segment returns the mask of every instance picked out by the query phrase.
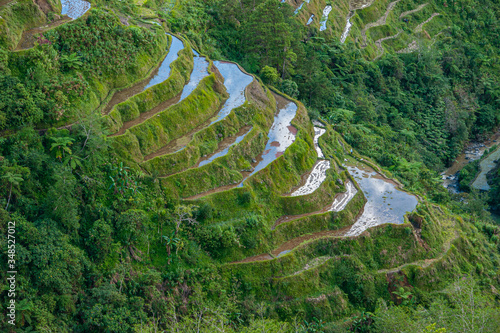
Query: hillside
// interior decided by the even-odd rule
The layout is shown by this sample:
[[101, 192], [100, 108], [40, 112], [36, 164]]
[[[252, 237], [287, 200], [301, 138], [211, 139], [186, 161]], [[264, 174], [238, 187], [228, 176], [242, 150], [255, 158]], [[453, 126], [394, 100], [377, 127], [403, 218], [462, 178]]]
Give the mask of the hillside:
[[500, 101], [498, 37], [500, 8], [495, 1], [322, 1], [156, 1], [152, 0], [32, 2], [0, 1], [0, 227], [2, 279], [2, 331], [9, 332], [494, 332], [500, 331], [500, 226], [495, 212], [499, 206], [497, 133]]

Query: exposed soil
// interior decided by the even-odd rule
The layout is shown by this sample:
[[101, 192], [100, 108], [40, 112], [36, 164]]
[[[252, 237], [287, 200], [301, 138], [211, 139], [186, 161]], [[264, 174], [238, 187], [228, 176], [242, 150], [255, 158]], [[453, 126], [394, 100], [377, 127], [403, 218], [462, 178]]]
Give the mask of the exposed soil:
[[351, 226], [349, 226], [336, 230], [328, 230], [306, 235], [299, 237], [293, 239], [284, 243], [270, 253], [275, 257], [277, 257], [281, 254], [286, 251], [290, 251], [297, 247], [301, 244], [307, 241], [320, 238], [327, 237], [340, 237], [344, 235], [349, 230]]
[[262, 254], [256, 256], [248, 257], [240, 261], [233, 262], [230, 264], [237, 264], [251, 262], [267, 260], [270, 260], [274, 258], [269, 254]]
[[320, 160], [317, 160], [311, 169], [305, 173], [301, 175], [301, 177], [300, 181], [296, 186], [292, 187], [291, 191], [288, 193], [282, 195], [284, 196], [289, 196], [298, 189], [305, 185], [306, 182], [309, 176], [314, 169], [317, 165]]
[[390, 36], [382, 38], [376, 41], [375, 40], [375, 44], [379, 50], [379, 51], [378, 55], [372, 60], [374, 61], [380, 57], [384, 54], [385, 50], [382, 45], [382, 43], [383, 41], [393, 39], [398, 37], [402, 32], [402, 30], [395, 35]]
[[154, 108], [146, 112], [140, 114], [139, 117], [134, 119], [130, 121], [125, 122], [120, 130], [116, 133], [110, 135], [110, 137], [124, 134], [126, 130], [143, 122], [152, 117], [158, 113], [165, 110], [171, 106], [177, 103], [180, 99], [181, 93], [180, 93], [174, 97], [163, 102]]
[[407, 47], [396, 52], [397, 53], [410, 53], [416, 50], [418, 50], [419, 47], [415, 39], [411, 43], [409, 43]]
[[149, 82], [157, 73], [164, 59], [168, 54], [168, 52], [163, 59], [148, 76], [138, 83], [130, 87], [121, 90], [114, 93], [111, 99], [103, 110], [102, 113], [105, 115], [109, 114], [109, 113], [115, 105], [125, 101], [131, 97], [140, 93], [144, 90], [144, 88]]
[[40, 35], [49, 30], [67, 22], [71, 21], [71, 18], [65, 16], [58, 19], [44, 26], [35, 28], [24, 32], [16, 48], [16, 51], [21, 50], [28, 49], [34, 47], [36, 41], [40, 42], [38, 43], [48, 42], [44, 37]]
[[430, 22], [433, 18], [440, 15], [439, 13], [433, 13], [427, 20], [419, 24], [414, 30], [414, 32], [421, 32], [423, 29], [423, 27], [426, 23]]
[[400, 14], [399, 18], [401, 19], [402, 18], [406, 16], [410, 15], [423, 9], [427, 4], [427, 3], [419, 5], [417, 8], [416, 8], [412, 10], [406, 11]]
[[[351, 194], [347, 192], [342, 192], [340, 193], [336, 193], [334, 197], [332, 202], [327, 205], [320, 210], [312, 212], [295, 215], [284, 215], [277, 219], [271, 229], [273, 230], [279, 225], [283, 223], [292, 221], [308, 216], [326, 213], [326, 212], [331, 211], [336, 202], [343, 199], [343, 196]], [[354, 195], [348, 198], [348, 202], [342, 204], [342, 209], [336, 209], [333, 211], [339, 211], [343, 209], [352, 198]]]
[[201, 158], [194, 167], [195, 169], [202, 162], [209, 159], [213, 156], [221, 152], [230, 146], [235, 142], [237, 138], [247, 133], [251, 130], [252, 126], [248, 125], [246, 125], [241, 128], [240, 129], [238, 133], [232, 136], [224, 138], [218, 145], [218, 149], [209, 155]]
[[0, 0], [0, 7], [1, 7], [8, 4], [14, 0]]
[[400, 271], [405, 267], [412, 265], [416, 265], [425, 268], [429, 267], [432, 264], [440, 260], [447, 254], [451, 247], [451, 243], [459, 237], [459, 233], [455, 229], [455, 236], [454, 238], [447, 241], [444, 245], [444, 250], [438, 257], [431, 259], [426, 259], [420, 260], [413, 262], [404, 264], [394, 268], [377, 270], [377, 273], [383, 273], [390, 274], [395, 273]]
[[365, 8], [370, 6], [376, 1], [374, 0], [351, 0], [349, 3], [349, 7], [351, 11]]
[[375, 22], [366, 24], [362, 31], [361, 30], [361, 35], [363, 40], [363, 44], [362, 48], [367, 46], [367, 39], [366, 32], [368, 29], [386, 24], [386, 21], [389, 14], [400, 0], [396, 0], [388, 4], [387, 9], [383, 16], [382, 16]]
[[34, 2], [43, 13], [47, 15], [49, 12], [53, 11], [53, 10], [50, 4], [45, 0], [34, 0]]

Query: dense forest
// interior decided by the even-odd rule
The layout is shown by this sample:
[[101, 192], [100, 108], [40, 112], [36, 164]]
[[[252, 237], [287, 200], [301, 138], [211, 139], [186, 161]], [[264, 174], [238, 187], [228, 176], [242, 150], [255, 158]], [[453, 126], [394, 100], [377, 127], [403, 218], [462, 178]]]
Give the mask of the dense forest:
[[[487, 175], [490, 191], [479, 191], [471, 185], [480, 170], [480, 160], [466, 165], [459, 173], [460, 191], [452, 192], [443, 187], [440, 173], [453, 164], [468, 143], [486, 141], [500, 126], [500, 4], [493, 0], [428, 1], [401, 0], [381, 27], [367, 28], [389, 9], [390, 1], [378, 0], [353, 11], [356, 1], [284, 1], [274, 0], [92, 1], [79, 18], [61, 15], [61, 3], [53, 1], [0, 1], [0, 262], [2, 282], [0, 325], [5, 332], [497, 332], [500, 328], [500, 186], [500, 170], [497, 164]], [[301, 240], [302, 235], [339, 230], [356, 222], [366, 201], [360, 190], [342, 212], [320, 211], [328, 200], [346, 190], [351, 177], [341, 166], [350, 159], [360, 160], [420, 200], [401, 225], [388, 224], [373, 228], [356, 237], [327, 237]], [[253, 171], [264, 148], [277, 106], [283, 98], [299, 106], [292, 124], [297, 139], [275, 161], [244, 183], [246, 173]], [[287, 195], [316, 164], [311, 119], [323, 122], [326, 134], [318, 141], [332, 167], [322, 185], [302, 202]], [[213, 126], [210, 117], [230, 99], [222, 67], [216, 60], [234, 61], [253, 82], [245, 92], [246, 102]], [[174, 36], [184, 43], [165, 81], [147, 89], [145, 83], [174, 46]], [[11, 244], [15, 244], [16, 310], [14, 324], [10, 320], [9, 265]], [[202, 167], [200, 161], [225, 147], [218, 144], [243, 133], [242, 141], [227, 146], [230, 154]], [[202, 58], [208, 68], [188, 97], [181, 96]], [[327, 30], [320, 30], [318, 22], [306, 23], [310, 16], [318, 21], [325, 6], [336, 6], [326, 20]], [[272, 252], [284, 243], [298, 239], [300, 244], [286, 255]], [[353, 27], [345, 43], [340, 41], [346, 17], [351, 10]], [[441, 14], [421, 33], [415, 27], [434, 12]], [[272, 225], [283, 216], [302, 216], [304, 225], [292, 222]], [[378, 39], [398, 33], [406, 39], [384, 44]], [[414, 41], [418, 47], [412, 52], [396, 52]], [[265, 254], [272, 260], [245, 262], [248, 258]], [[167, 146], [179, 138], [190, 138], [184, 146]], [[425, 14], [405, 14], [419, 6]], [[15, 243], [11, 241], [11, 222], [15, 222]], [[167, 154], [157, 156], [160, 149], [170, 149]]]

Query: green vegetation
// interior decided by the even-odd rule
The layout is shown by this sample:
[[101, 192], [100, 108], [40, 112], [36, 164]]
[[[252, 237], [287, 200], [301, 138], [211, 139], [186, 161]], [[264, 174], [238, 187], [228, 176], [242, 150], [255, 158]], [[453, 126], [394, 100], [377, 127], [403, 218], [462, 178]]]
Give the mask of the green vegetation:
[[[148, 1], [92, 1], [92, 9], [82, 17], [45, 30], [31, 49], [14, 51], [24, 31], [50, 23], [60, 11], [60, 3], [21, 0], [0, 6], [0, 276], [2, 280], [0, 330], [7, 332], [346, 332], [498, 332], [500, 325], [500, 224], [489, 213], [500, 209], [500, 172], [497, 166], [488, 176], [492, 191], [480, 194], [469, 187], [477, 172], [477, 161], [460, 170], [461, 193], [451, 195], [441, 186], [439, 173], [454, 160], [469, 140], [485, 140], [500, 124], [499, 7], [493, 0], [433, 1], [400, 19], [401, 13], [413, 10], [423, 3], [411, 0], [397, 3], [384, 24], [366, 29], [366, 48], [363, 44], [363, 29], [386, 13], [389, 0], [379, 1], [356, 12], [346, 45], [338, 42], [350, 4], [344, 0], [335, 3], [325, 31], [319, 33], [318, 24], [325, 1], [312, 0], [294, 17], [292, 4], [276, 0]], [[355, 158], [418, 196], [419, 204], [400, 224], [383, 224], [354, 237], [343, 237], [343, 230], [353, 224], [365, 208], [366, 199], [361, 188], [341, 212], [325, 211], [353, 178], [341, 165]], [[277, 105], [287, 102], [295, 102], [298, 111], [292, 122], [295, 140], [282, 155], [236, 187], [254, 168], [267, 144]], [[218, 71], [210, 59], [229, 59], [242, 65], [255, 78], [245, 91], [246, 102], [218, 123], [206, 125], [228, 97]], [[108, 115], [101, 114], [116, 91], [142, 82], [159, 65], [172, 41], [165, 32], [176, 33], [186, 43], [166, 80], [113, 106]], [[330, 164], [325, 181], [310, 195], [290, 196], [317, 161], [311, 118], [323, 120], [326, 131], [318, 142]], [[7, 280], [10, 221], [15, 222], [16, 252], [16, 327], [10, 325], [7, 309], [10, 299]], [[193, 68], [193, 47], [208, 57], [210, 72], [181, 103], [174, 100], [188, 82]], [[197, 168], [200, 159], [220, 150], [222, 142], [248, 128], [250, 132], [225, 155]], [[401, 32], [400, 37], [383, 42], [385, 51], [380, 57], [374, 41]], [[178, 138], [187, 146], [178, 152], [158, 153], [159, 148], [179, 146]], [[415, 40], [419, 48], [411, 53], [396, 53]], [[304, 25], [311, 13], [316, 15], [313, 25]], [[117, 134], [129, 120], [135, 125]], [[441, 14], [421, 26], [434, 13]], [[148, 111], [155, 116], [142, 119]]]

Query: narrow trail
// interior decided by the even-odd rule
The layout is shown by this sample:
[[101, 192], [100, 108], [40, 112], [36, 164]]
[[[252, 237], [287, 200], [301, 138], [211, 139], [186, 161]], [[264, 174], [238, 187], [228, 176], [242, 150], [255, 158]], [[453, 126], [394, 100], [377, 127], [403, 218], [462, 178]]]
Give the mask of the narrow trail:
[[349, 230], [350, 226], [348, 226], [341, 229], [335, 230], [328, 230], [315, 233], [311, 234], [304, 235], [293, 239], [284, 243], [274, 250], [269, 253], [248, 257], [242, 260], [230, 263], [231, 264], [247, 263], [252, 262], [270, 260], [281, 256], [287, 253], [301, 245], [304, 242], [316, 239], [330, 237], [341, 237]]
[[282, 195], [283, 196], [291, 196], [297, 190], [305, 185], [310, 175], [317, 166], [322, 160], [318, 159], [310, 170], [301, 175], [301, 178], [298, 184], [292, 188], [289, 192]]
[[[336, 193], [333, 199], [333, 203], [330, 203], [320, 210], [312, 212], [295, 215], [286, 215], [281, 217], [277, 219], [271, 229], [274, 230], [278, 226], [283, 223], [293, 221], [305, 217], [314, 215], [323, 214], [329, 212], [338, 212], [344, 209], [351, 200], [356, 195], [357, 191], [356, 187], [350, 181], [346, 183], [346, 192]], [[331, 195], [329, 192], [328, 194], [330, 197]]]
[[[246, 180], [250, 177], [259, 172], [280, 157], [295, 140], [297, 130], [291, 124], [296, 115], [298, 106], [293, 102], [273, 92], [272, 93], [277, 102], [274, 122], [270, 128], [267, 136], [268, 140], [264, 149], [251, 163], [252, 171], [239, 171], [242, 176], [242, 181], [229, 185], [220, 186], [196, 195], [182, 199], [186, 200], [196, 200], [205, 196], [238, 187], [243, 187]], [[291, 104], [296, 108], [288, 109]]]
[[[114, 106], [125, 101], [130, 98], [142, 92], [148, 83], [158, 72], [162, 62], [161, 62], [152, 70], [151, 70], [149, 75], [139, 82], [135, 84], [130, 87], [123, 89], [114, 93], [111, 99], [102, 110], [102, 114], [106, 115], [110, 113]], [[176, 97], [180, 97], [180, 93]], [[125, 125], [127, 122], [123, 124]]]
[[0, 1], [0, 7], [4, 6], [12, 2], [14, 0], [2, 0], [4, 1]]
[[436, 262], [442, 259], [449, 251], [451, 247], [451, 243], [457, 239], [458, 239], [459, 235], [458, 231], [455, 230], [455, 237], [445, 242], [444, 246], [444, 250], [438, 257], [431, 259], [426, 259], [420, 260], [413, 262], [404, 264], [394, 268], [377, 270], [377, 273], [394, 273], [398, 272], [405, 267], [412, 265], [417, 265], [423, 267], [421, 268], [426, 268], [428, 267], [435, 262]]
[[416, 8], [412, 10], [406, 11], [402, 13], [401, 14], [399, 17], [400, 19], [406, 16], [410, 15], [423, 9], [428, 3], [427, 3], [419, 5], [417, 8]]
[[419, 24], [414, 30], [414, 32], [422, 32], [423, 28], [424, 25], [429, 22], [435, 17], [440, 15], [440, 13], [433, 13], [427, 20]]
[[64, 16], [58, 20], [54, 21], [49, 24], [44, 26], [31, 29], [24, 32], [20, 40], [15, 49], [15, 51], [19, 51], [29, 49], [33, 47], [38, 40], [40, 35], [41, 34], [54, 28], [71, 21], [72, 19], [66, 16]]
[[396, 52], [397, 53], [410, 53], [416, 50], [418, 50], [419, 47], [415, 39], [411, 43], [409, 43], [407, 47]]
[[367, 45], [367, 39], [366, 32], [368, 29], [386, 24], [386, 21], [389, 14], [400, 0], [396, 0], [388, 4], [386, 11], [383, 16], [382, 16], [375, 22], [366, 24], [364, 28], [362, 29], [361, 33], [363, 41], [363, 43], [362, 47], [366, 47]]
[[393, 39], [398, 37], [403, 31], [401, 30], [395, 35], [394, 35], [382, 38], [376, 41], [375, 40], [375, 44], [379, 50], [379, 51], [378, 55], [372, 60], [374, 61], [381, 57], [384, 54], [385, 50], [382, 44], [383, 41]]
[[342, 255], [340, 256], [333, 257], [327, 256], [317, 257], [308, 262], [303, 268], [289, 275], [290, 276], [294, 276], [299, 274], [303, 272], [317, 267], [323, 264], [329, 260], [335, 258], [346, 257], [350, 255]]
[[144, 157], [144, 161], [147, 161], [156, 157], [171, 154], [187, 146], [192, 140], [194, 135], [204, 129], [210, 126], [212, 119], [216, 117], [222, 107], [224, 102], [222, 102], [218, 109], [211, 115], [209, 119], [197, 126], [186, 134], [180, 137], [176, 138], [172, 140], [166, 145], [148, 155]]
[[159, 104], [159, 105], [148, 111], [140, 114], [139, 117], [124, 123], [123, 124], [119, 131], [113, 134], [109, 135], [109, 137], [117, 136], [124, 134], [126, 130], [132, 127], [140, 124], [156, 115], [156, 114], [165, 110], [169, 108], [169, 107], [178, 103], [182, 94], [180, 93], [174, 97], [167, 100]]

